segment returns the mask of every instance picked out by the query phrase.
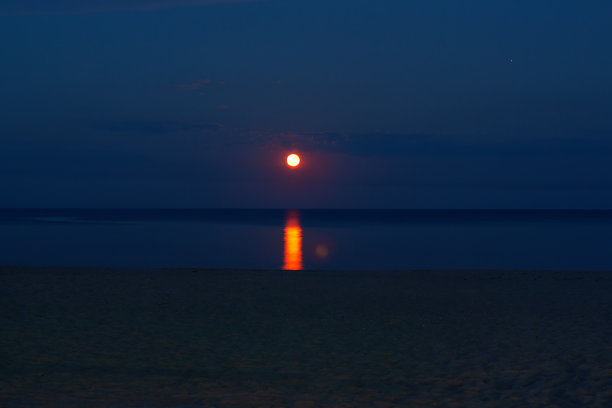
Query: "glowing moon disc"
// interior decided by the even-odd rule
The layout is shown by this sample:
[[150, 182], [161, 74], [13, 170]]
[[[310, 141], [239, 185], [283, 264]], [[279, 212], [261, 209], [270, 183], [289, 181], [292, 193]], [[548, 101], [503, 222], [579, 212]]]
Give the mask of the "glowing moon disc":
[[296, 154], [289, 154], [291, 155], [287, 156], [287, 164], [292, 167], [296, 167], [299, 165], [300, 161], [300, 159], [298, 155]]

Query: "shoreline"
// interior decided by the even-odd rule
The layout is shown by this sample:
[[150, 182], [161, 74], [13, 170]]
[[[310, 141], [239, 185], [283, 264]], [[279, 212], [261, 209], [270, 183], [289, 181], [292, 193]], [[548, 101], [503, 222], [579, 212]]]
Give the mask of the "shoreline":
[[93, 266], [72, 266], [50, 265], [39, 266], [35, 265], [0, 265], [0, 273], [43, 271], [49, 272], [53, 271], [110, 272], [141, 272], [145, 271], [156, 272], [163, 272], [163, 271], [208, 273], [213, 272], [248, 273], [280, 273], [293, 274], [316, 273], [347, 274], [373, 273], [392, 274], [424, 274], [428, 273], [441, 274], [457, 274], [461, 273], [474, 274], [612, 274], [612, 270], [582, 269], [536, 269], [504, 268], [500, 269], [492, 268], [461, 268], [457, 269], [449, 268], [415, 269], [313, 269], [291, 270], [267, 268], [235, 268], [213, 267], [115, 267]]

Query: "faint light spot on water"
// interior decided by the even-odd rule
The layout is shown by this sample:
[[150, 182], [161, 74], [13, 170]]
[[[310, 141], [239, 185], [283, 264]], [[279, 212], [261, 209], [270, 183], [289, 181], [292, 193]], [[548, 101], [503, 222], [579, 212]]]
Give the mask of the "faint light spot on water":
[[327, 258], [329, 254], [329, 249], [326, 245], [322, 244], [320, 244], [316, 246], [315, 250], [315, 254], [320, 258]]

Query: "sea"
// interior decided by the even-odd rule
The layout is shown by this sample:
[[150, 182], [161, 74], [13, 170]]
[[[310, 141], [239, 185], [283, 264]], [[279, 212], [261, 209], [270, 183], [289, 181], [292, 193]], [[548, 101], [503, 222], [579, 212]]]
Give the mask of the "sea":
[[452, 210], [61, 210], [0, 210], [0, 407], [137, 408], [280, 408], [581, 407], [612, 408], [612, 251], [612, 211]]
[[105, 267], [116, 268], [185, 268], [287, 270], [554, 270], [612, 270], [612, 210], [387, 210], [311, 209], [1, 209], [0, 214], [0, 265]]

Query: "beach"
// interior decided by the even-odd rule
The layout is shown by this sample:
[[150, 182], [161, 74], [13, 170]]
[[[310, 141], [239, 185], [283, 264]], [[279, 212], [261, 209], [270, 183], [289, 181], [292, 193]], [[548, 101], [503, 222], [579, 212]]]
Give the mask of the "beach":
[[488, 407], [546, 406], [551, 407], [607, 407], [612, 405], [612, 274], [604, 272], [506, 271], [286, 271], [245, 270], [50, 268], [0, 267], [0, 401], [1, 407], [181, 407], [243, 408], [250, 407]]

